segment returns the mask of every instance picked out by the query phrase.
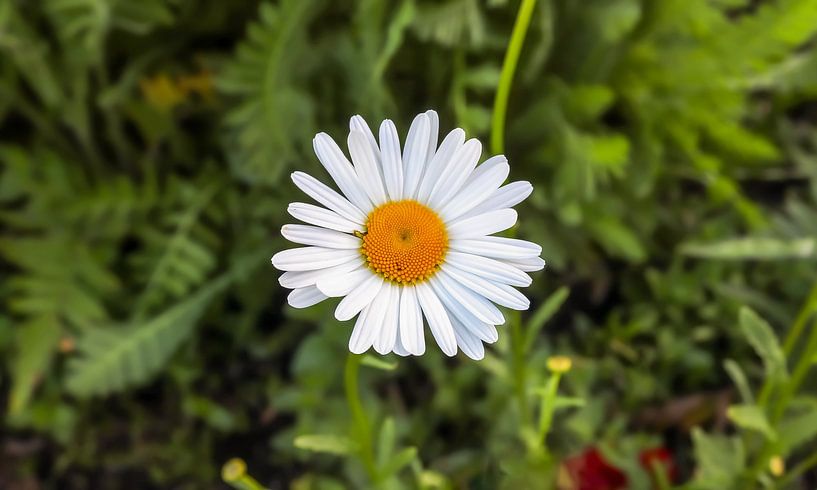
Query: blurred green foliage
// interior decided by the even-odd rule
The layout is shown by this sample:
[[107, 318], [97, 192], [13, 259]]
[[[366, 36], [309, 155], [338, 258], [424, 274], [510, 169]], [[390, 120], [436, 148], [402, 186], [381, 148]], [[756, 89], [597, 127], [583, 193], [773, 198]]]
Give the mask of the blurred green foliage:
[[[366, 420], [353, 423], [342, 386], [349, 325], [338, 325], [326, 303], [302, 312], [288, 308], [267, 258], [285, 246], [276, 231], [286, 220], [285, 203], [301, 198], [286, 175], [296, 168], [320, 175], [309, 141], [318, 130], [343, 138], [347, 117], [360, 112], [373, 124], [388, 116], [405, 132], [413, 115], [430, 107], [440, 111], [443, 129], [459, 126], [487, 142], [494, 95], [518, 3], [505, 0], [209, 1], [199, 0], [0, 0], [0, 343], [3, 428], [0, 434], [0, 488], [218, 488], [219, 466], [230, 457], [243, 456], [258, 479], [272, 488], [548, 488], [565, 479], [565, 459], [594, 446], [626, 474], [632, 488], [651, 488], [651, 475], [638, 462], [638, 453], [655, 445], [670, 448], [681, 471], [677, 481], [692, 489], [810, 488], [817, 484], [816, 399], [810, 342], [817, 292], [801, 307], [817, 274], [817, 0], [538, 0], [509, 99], [505, 146], [514, 178], [531, 180], [536, 192], [521, 208], [518, 235], [541, 244], [549, 266], [529, 290], [534, 310], [513, 321], [484, 361], [449, 360], [433, 349], [420, 359], [364, 361], [359, 380]], [[547, 358], [555, 353], [571, 355], [574, 365], [550, 397]], [[772, 455], [784, 458], [790, 471], [778, 477], [767, 468]], [[556, 418], [544, 434], [535, 417], [546, 410]], [[790, 324], [795, 332], [782, 347], [777, 340]]]

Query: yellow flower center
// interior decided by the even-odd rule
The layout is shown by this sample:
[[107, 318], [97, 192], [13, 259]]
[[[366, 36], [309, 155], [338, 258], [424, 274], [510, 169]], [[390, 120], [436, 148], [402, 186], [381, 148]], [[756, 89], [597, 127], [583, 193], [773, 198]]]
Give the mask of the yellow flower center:
[[367, 218], [366, 224], [367, 232], [362, 237], [363, 244], [361, 250], [369, 267], [390, 281], [402, 284], [412, 284], [429, 278], [438, 270], [444, 259], [448, 246], [448, 238], [443, 221], [433, 210], [413, 200], [402, 200], [383, 204], [372, 211]]

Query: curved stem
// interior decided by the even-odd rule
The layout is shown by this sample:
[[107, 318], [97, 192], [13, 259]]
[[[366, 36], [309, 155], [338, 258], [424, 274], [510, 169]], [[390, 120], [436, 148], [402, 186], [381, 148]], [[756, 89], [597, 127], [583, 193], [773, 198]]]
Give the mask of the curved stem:
[[536, 0], [522, 0], [516, 19], [508, 46], [503, 63], [493, 109], [492, 122], [491, 145], [493, 153], [500, 154], [504, 152], [504, 129], [508, 99], [518, 60], [530, 22]]
[[360, 446], [360, 453], [362, 461], [373, 483], [377, 482], [377, 470], [374, 461], [374, 456], [371, 438], [371, 432], [368, 420], [360, 398], [358, 383], [358, 378], [361, 361], [363, 356], [355, 354], [349, 353], [346, 363], [344, 373], [344, 384], [347, 401], [353, 420], [353, 432]]

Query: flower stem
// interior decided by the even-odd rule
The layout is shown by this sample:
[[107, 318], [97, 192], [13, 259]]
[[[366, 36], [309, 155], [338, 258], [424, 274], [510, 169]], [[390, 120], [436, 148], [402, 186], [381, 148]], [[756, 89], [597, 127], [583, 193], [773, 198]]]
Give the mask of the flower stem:
[[353, 432], [357, 439], [360, 446], [360, 455], [363, 463], [373, 483], [377, 481], [378, 473], [375, 465], [370, 426], [360, 398], [358, 383], [359, 369], [363, 356], [355, 354], [349, 353], [346, 363], [344, 373], [344, 384], [347, 401], [353, 420]]
[[536, 0], [522, 0], [518, 12], [503, 63], [494, 103], [492, 119], [491, 147], [494, 154], [500, 154], [504, 152], [504, 129], [508, 99], [518, 60], [530, 22]]

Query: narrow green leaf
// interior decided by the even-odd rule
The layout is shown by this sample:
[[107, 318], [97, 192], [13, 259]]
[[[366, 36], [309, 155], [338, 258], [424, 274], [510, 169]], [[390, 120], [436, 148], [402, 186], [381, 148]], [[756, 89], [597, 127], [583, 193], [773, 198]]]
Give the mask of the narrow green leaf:
[[785, 357], [774, 332], [769, 324], [752, 310], [745, 306], [741, 308], [739, 315], [740, 326], [743, 334], [756, 352], [763, 360], [767, 375], [771, 377], [785, 377], [787, 372]]
[[731, 359], [726, 359], [723, 364], [726, 371], [737, 388], [743, 402], [749, 404], [754, 403], [754, 399], [745, 374], [737, 362]]
[[792, 402], [786, 415], [779, 424], [778, 429], [779, 439], [783, 455], [787, 455], [810, 441], [817, 439], [817, 399], [811, 398], [799, 398]]
[[303, 435], [295, 438], [294, 442], [294, 446], [298, 448], [314, 452], [328, 453], [339, 455], [346, 455], [351, 454], [357, 451], [357, 444], [352, 440], [346, 437], [334, 435]]
[[527, 334], [525, 345], [526, 350], [529, 350], [539, 332], [544, 326], [548, 322], [564, 303], [570, 292], [569, 288], [562, 286], [550, 295], [540, 307], [535, 312], [528, 321]]
[[416, 447], [411, 446], [403, 449], [396, 453], [381, 470], [381, 474], [385, 477], [396, 475], [400, 470], [415, 460], [418, 452]]
[[377, 357], [371, 356], [373, 355], [365, 354], [361, 361], [361, 364], [374, 368], [386, 371], [393, 371], [398, 367], [399, 363], [395, 361], [396, 362], [389, 362]]
[[9, 403], [9, 412], [14, 415], [26, 408], [32, 393], [40, 378], [48, 370], [60, 336], [60, 328], [56, 320], [52, 317], [42, 317], [20, 327], [16, 340], [16, 354], [11, 364], [12, 382]]
[[745, 260], [751, 259], [762, 260], [776, 260], [812, 258], [817, 256], [817, 241], [813, 238], [807, 238], [788, 240], [783, 240], [771, 238], [750, 237], [746, 238], [731, 239], [713, 243], [686, 243], [681, 245], [680, 252], [685, 255], [701, 258], [712, 259]]
[[730, 406], [727, 411], [727, 415], [732, 422], [742, 429], [753, 430], [761, 433], [766, 436], [769, 440], [774, 440], [777, 436], [767, 419], [765, 414], [761, 408], [755, 405], [743, 404]]

